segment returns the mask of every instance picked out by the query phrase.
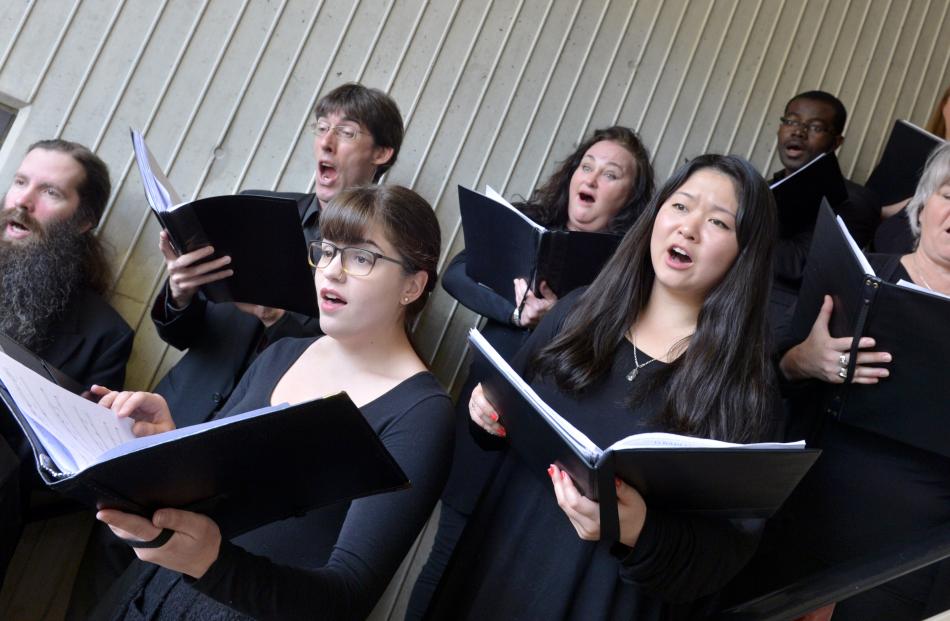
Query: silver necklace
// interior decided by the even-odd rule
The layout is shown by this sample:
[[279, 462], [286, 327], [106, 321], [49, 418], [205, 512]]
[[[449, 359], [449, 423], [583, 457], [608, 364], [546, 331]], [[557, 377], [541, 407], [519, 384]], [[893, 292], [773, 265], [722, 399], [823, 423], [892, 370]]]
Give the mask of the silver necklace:
[[922, 283], [926, 288], [936, 292], [937, 290], [930, 286], [925, 279], [916, 253], [914, 253], [913, 258], [917, 273]]
[[630, 382], [634, 381], [638, 375], [640, 370], [655, 361], [657, 359], [653, 358], [642, 364], [639, 363], [637, 353], [637, 349], [635, 341], [635, 333], [631, 331], [631, 339], [634, 349], [633, 356], [634, 354], [634, 367], [626, 376], [626, 380]]

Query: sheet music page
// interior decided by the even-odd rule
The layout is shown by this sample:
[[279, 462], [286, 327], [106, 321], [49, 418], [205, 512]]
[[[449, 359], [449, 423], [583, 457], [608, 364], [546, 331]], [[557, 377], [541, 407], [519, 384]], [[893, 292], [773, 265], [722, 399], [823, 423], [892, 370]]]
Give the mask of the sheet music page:
[[481, 333], [472, 328], [469, 333], [469, 341], [482, 352], [510, 382], [518, 392], [522, 394], [541, 414], [554, 427], [560, 430], [563, 437], [573, 444], [576, 450], [587, 457], [590, 463], [594, 463], [601, 454], [601, 449], [582, 432], [576, 428], [544, 402], [530, 386], [511, 367], [488, 342]]
[[843, 233], [855, 258], [859, 261], [866, 275], [876, 276], [875, 271], [868, 261], [865, 255], [857, 245], [847, 228], [841, 216], [836, 216], [836, 222]]
[[155, 211], [166, 211], [182, 202], [180, 197], [172, 186], [148, 148], [141, 133], [130, 128], [134, 152], [148, 201]]
[[134, 439], [131, 429], [133, 421], [126, 419], [120, 420], [108, 409], [70, 392], [43, 378], [4, 353], [0, 353], [0, 380], [13, 398], [19, 408], [43, 440], [50, 457], [63, 472], [75, 472], [95, 463], [97, 457], [112, 447]]
[[920, 292], [938, 296], [950, 300], [950, 296], [917, 284], [903, 279], [898, 279], [897, 285], [905, 288]]
[[785, 183], [790, 179], [801, 173], [808, 168], [818, 163], [826, 154], [823, 153], [804, 165], [793, 173], [786, 175], [777, 181], [769, 185], [769, 188], [773, 190]]
[[629, 436], [618, 441], [611, 445], [610, 449], [641, 448], [709, 448], [713, 449], [738, 448], [753, 450], [772, 450], [777, 449], [800, 450], [805, 448], [805, 440], [795, 442], [783, 443], [773, 442], [746, 444], [740, 444], [661, 432], [651, 432]]
[[519, 215], [523, 219], [542, 233], [546, 231], [546, 228], [533, 221], [526, 215], [516, 208], [499, 193], [490, 186], [486, 185], [484, 196], [485, 196], [507, 207]]
[[291, 407], [287, 402], [276, 405], [263, 407], [247, 412], [174, 429], [166, 432], [135, 438], [131, 441], [123, 443], [110, 449], [99, 457], [98, 461], [105, 461], [152, 447], [209, 431], [227, 425], [233, 424], [240, 421], [270, 414]]

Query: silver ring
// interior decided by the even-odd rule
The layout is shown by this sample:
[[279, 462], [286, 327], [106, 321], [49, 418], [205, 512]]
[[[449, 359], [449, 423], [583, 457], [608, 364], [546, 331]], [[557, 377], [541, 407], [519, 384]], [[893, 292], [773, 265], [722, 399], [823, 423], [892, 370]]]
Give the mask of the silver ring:
[[846, 367], [848, 363], [849, 357], [847, 353], [841, 353], [838, 359], [840, 367]]
[[844, 367], [840, 367], [838, 373], [837, 373], [840, 378], [845, 379], [847, 378], [847, 369]]

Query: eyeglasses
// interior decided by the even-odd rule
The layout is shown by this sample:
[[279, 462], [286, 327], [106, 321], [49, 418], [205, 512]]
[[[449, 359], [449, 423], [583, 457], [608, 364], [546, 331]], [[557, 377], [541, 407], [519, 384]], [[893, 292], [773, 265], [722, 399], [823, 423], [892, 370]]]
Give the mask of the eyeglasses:
[[324, 121], [319, 121], [314, 124], [313, 129], [316, 136], [321, 137], [325, 136], [332, 131], [340, 139], [346, 142], [354, 142], [362, 133], [360, 129], [351, 125], [333, 125]]
[[811, 134], [820, 135], [831, 132], [832, 130], [823, 124], [815, 122], [809, 123], [807, 124], [801, 121], [784, 117], [780, 117], [780, 122], [783, 127], [791, 129], [799, 129]]
[[361, 248], [353, 247], [339, 247], [329, 241], [313, 241], [309, 243], [308, 261], [312, 268], [323, 269], [327, 268], [339, 253], [342, 258], [342, 268], [345, 273], [354, 276], [366, 276], [371, 272], [377, 260], [385, 260], [403, 266], [403, 262], [386, 256], [382, 254]]

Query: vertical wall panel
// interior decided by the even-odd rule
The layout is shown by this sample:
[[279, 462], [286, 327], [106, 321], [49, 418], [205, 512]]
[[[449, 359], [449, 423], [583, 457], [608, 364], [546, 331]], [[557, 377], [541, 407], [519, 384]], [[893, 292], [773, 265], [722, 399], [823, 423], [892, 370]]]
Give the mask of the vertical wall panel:
[[[115, 189], [99, 233], [111, 250], [116, 274], [111, 301], [138, 331], [128, 377], [132, 388], [151, 386], [181, 354], [160, 342], [148, 318], [149, 304], [165, 275], [157, 247], [158, 226], [147, 213], [127, 134], [129, 125], [140, 128], [177, 189], [186, 197], [231, 193], [243, 188], [308, 190], [314, 175], [309, 114], [320, 94], [354, 78], [391, 92], [407, 119], [406, 141], [387, 181], [411, 185], [433, 204], [445, 238], [442, 265], [462, 247], [455, 187], [492, 185], [509, 196], [527, 196], [589, 130], [617, 122], [637, 128], [652, 154], [660, 182], [685, 158], [707, 151], [740, 153], [766, 173], [776, 169], [775, 134], [785, 101], [798, 91], [819, 88], [839, 94], [849, 110], [847, 139], [839, 154], [843, 169], [861, 182], [874, 165], [895, 117], [925, 124], [935, 100], [950, 82], [950, 10], [944, 0], [584, 0], [378, 0], [10, 0], [0, 4], [0, 102], [19, 108], [17, 119], [0, 153], [0, 183], [7, 183], [26, 145], [37, 139], [56, 135], [93, 145], [111, 166]], [[447, 387], [459, 380], [465, 353], [464, 332], [479, 319], [439, 289], [415, 328], [418, 346]], [[395, 585], [376, 618], [403, 604], [405, 594]], [[400, 580], [408, 584], [418, 564], [408, 563]]]

